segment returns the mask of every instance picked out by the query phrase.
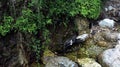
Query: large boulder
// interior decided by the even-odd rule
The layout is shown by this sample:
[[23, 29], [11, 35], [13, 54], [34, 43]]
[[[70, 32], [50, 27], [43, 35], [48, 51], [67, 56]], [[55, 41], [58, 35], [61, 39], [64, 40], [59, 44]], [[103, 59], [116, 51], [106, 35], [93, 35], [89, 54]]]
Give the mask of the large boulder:
[[[118, 46], [117, 44], [115, 48], [108, 49], [106, 50], [101, 54], [100, 53], [98, 60], [103, 67], [120, 67], [120, 58], [119, 60], [120, 56], [120, 44], [118, 44]], [[118, 43], [120, 43], [119, 41]]]
[[80, 67], [103, 67], [93, 59], [89, 58], [84, 58], [82, 59], [78, 59], [78, 63], [82, 66]]

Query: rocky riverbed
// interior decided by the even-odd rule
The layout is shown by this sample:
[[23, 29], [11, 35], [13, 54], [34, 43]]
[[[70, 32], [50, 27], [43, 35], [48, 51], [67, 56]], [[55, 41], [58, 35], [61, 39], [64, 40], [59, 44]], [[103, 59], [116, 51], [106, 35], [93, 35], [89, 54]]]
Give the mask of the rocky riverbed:
[[[46, 61], [48, 62], [44, 65], [47, 67], [119, 67], [120, 65], [120, 59], [119, 61], [120, 54], [119, 56], [120, 49], [119, 45], [120, 43], [119, 38], [120, 40], [120, 33], [119, 22], [120, 18], [119, 17], [120, 9], [119, 7], [120, 1], [116, 0], [107, 0], [109, 1], [105, 1], [104, 7], [103, 9], [103, 13], [100, 14], [104, 16], [101, 16], [102, 19], [93, 22], [92, 21], [93, 25], [90, 30], [89, 27], [89, 25], [90, 21], [86, 19], [78, 17], [75, 19], [75, 23], [77, 24], [78, 31], [78, 35], [87, 34], [89, 34], [89, 36], [81, 45], [81, 43], [75, 46], [72, 46], [71, 52], [65, 53], [64, 55], [60, 55], [56, 52], [52, 51], [53, 53], [53, 55], [51, 56], [49, 56], [49, 60], [48, 59], [47, 60], [48, 56], [44, 55], [43, 58], [44, 63]], [[63, 58], [64, 58], [64, 61], [62, 60], [61, 59]], [[50, 59], [52, 61], [49, 61]], [[56, 64], [57, 66], [54, 65]], [[60, 50], [62, 50], [61, 48]], [[49, 51], [51, 51], [50, 49]], [[56, 63], [53, 63], [54, 62]]]

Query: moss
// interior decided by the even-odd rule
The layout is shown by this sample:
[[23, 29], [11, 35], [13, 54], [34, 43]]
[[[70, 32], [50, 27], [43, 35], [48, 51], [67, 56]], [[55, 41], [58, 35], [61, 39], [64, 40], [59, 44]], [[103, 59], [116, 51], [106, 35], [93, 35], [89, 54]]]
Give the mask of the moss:
[[43, 54], [43, 57], [52, 56], [56, 55], [55, 54], [47, 48], [46, 48]]
[[29, 66], [32, 67], [45, 67], [45, 65], [43, 64], [38, 63], [34, 62]]
[[76, 61], [77, 61], [77, 54], [74, 52], [72, 52], [65, 55], [66, 56], [71, 60]]
[[74, 52], [68, 53], [64, 56], [66, 56], [72, 60], [75, 61], [77, 61], [78, 57], [79, 58], [89, 57], [89, 53], [87, 52], [85, 48], [80, 48], [79, 50]]

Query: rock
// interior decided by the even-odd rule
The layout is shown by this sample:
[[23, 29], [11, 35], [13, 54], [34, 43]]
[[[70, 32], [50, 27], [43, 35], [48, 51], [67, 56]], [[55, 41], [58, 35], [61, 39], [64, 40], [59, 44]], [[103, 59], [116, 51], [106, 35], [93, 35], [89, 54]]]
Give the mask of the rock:
[[81, 59], [78, 59], [78, 63], [83, 67], [103, 67], [101, 65], [94, 60], [90, 58], [85, 58]]
[[108, 10], [110, 11], [116, 9], [112, 6], [108, 6]]
[[113, 42], [117, 42], [117, 41], [120, 37], [120, 33], [115, 32], [111, 33], [113, 32], [106, 32], [104, 36], [104, 38], [108, 41]]
[[[120, 44], [118, 44], [118, 46], [117, 44], [115, 48], [108, 49], [106, 50], [101, 54], [100, 53], [98, 60], [103, 67], [120, 67], [120, 58], [119, 60], [120, 56]], [[118, 41], [118, 43], [119, 43], [119, 42]]]
[[83, 18], [77, 17], [75, 20], [75, 22], [77, 26], [79, 35], [86, 33], [90, 32], [89, 31], [89, 24], [88, 20]]
[[99, 26], [104, 27], [113, 28], [114, 26], [115, 21], [110, 19], [104, 19], [99, 22]]
[[54, 53], [47, 48], [44, 50], [44, 51], [42, 59], [44, 64], [46, 64], [46, 62], [44, 62], [44, 58], [49, 56], [54, 57], [56, 55]]
[[83, 34], [81, 35], [76, 37], [76, 39], [80, 39], [80, 40], [84, 41], [90, 36], [87, 34]]
[[[87, 42], [89, 43], [86, 44], [90, 44], [92, 42], [95, 44], [100, 46], [103, 47], [110, 47], [114, 46], [119, 38], [119, 33], [117, 32], [115, 32], [109, 29], [110, 28], [105, 28], [98, 26], [94, 26], [92, 29], [92, 31], [96, 31], [94, 35], [91, 35], [91, 40]], [[94, 41], [92, 41], [92, 40], [93, 40]]]
[[44, 58], [44, 62], [46, 62], [45, 67], [78, 67], [78, 65], [74, 62], [73, 61], [68, 59], [67, 57], [57, 56], [55, 57], [46, 57]]
[[62, 51], [67, 52], [68, 49], [70, 49], [75, 46], [79, 46], [79, 44], [84, 43], [82, 42], [86, 42], [84, 41], [90, 36], [87, 34], [81, 34], [83, 35], [75, 36], [74, 36], [66, 40], [64, 44], [64, 50]]
[[98, 40], [97, 45], [101, 47], [105, 47], [109, 46], [106, 41], [99, 41]]
[[84, 51], [87, 52], [88, 57], [90, 57], [96, 59], [98, 55], [106, 49], [106, 47], [101, 47], [97, 45], [89, 45], [91, 46], [87, 46], [86, 50]]

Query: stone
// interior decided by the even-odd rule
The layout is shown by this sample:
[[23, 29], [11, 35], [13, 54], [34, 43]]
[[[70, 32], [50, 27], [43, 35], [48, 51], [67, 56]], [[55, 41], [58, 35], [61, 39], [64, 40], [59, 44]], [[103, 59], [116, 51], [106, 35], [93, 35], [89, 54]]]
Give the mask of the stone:
[[106, 47], [101, 47], [97, 45], [89, 45], [91, 46], [87, 46], [86, 50], [84, 51], [87, 52], [89, 58], [90, 57], [96, 59], [98, 55], [106, 49]]
[[47, 48], [46, 48], [43, 54], [43, 55], [42, 59], [44, 64], [46, 64], [46, 62], [44, 62], [44, 58], [49, 56], [54, 57], [56, 55], [54, 53]]
[[115, 21], [110, 19], [106, 19], [108, 18], [104, 19], [99, 22], [99, 26], [104, 27], [113, 28], [115, 23]]
[[103, 53], [99, 55], [98, 60], [103, 67], [120, 67], [120, 58], [119, 60], [120, 56], [120, 45], [118, 41], [118, 45], [115, 46], [115, 48], [108, 49], [103, 52]]
[[45, 67], [78, 67], [78, 64], [77, 64], [71, 60], [66, 57], [59, 56], [53, 57], [52, 57], [48, 56], [50, 57], [45, 57], [44, 60], [45, 63], [46, 61]]
[[81, 35], [76, 37], [76, 39], [80, 39], [80, 40], [84, 41], [90, 36], [87, 34], [83, 34]]
[[120, 33], [116, 32], [106, 32], [104, 36], [104, 38], [108, 41], [113, 42], [117, 42], [117, 41], [120, 37]]
[[110, 10], [110, 11], [114, 9], [114, 7], [112, 6], [108, 6], [108, 10]]
[[101, 47], [105, 47], [109, 46], [106, 41], [99, 41], [98, 40], [97, 45]]
[[83, 59], [78, 59], [78, 63], [82, 66], [80, 67], [103, 67], [93, 59], [89, 58], [81, 58]]

